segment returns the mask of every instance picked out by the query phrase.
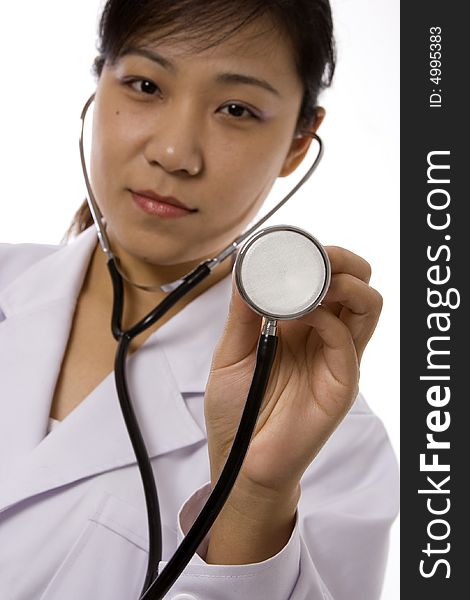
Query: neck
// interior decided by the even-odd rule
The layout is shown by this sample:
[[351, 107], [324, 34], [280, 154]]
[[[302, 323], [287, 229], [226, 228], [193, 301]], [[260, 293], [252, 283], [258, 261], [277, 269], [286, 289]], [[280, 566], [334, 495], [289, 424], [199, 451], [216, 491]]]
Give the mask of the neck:
[[[160, 286], [178, 280], [192, 270], [204, 259], [173, 265], [155, 265], [138, 260], [124, 253], [119, 259], [119, 266], [125, 274], [132, 282], [149, 286], [156, 289], [149, 291], [140, 289], [124, 280], [124, 312], [122, 322], [125, 330], [142, 318], [166, 297], [167, 293], [161, 291]], [[98, 244], [93, 253], [82, 292], [93, 296], [100, 302], [112, 307], [113, 295], [113, 290], [107, 266], [107, 259]], [[232, 261], [228, 259], [220, 265], [204, 280], [189, 292], [174, 306], [168, 312], [158, 324], [162, 324], [178, 312], [198, 296], [223, 278], [231, 271]], [[152, 330], [157, 329], [157, 324]]]

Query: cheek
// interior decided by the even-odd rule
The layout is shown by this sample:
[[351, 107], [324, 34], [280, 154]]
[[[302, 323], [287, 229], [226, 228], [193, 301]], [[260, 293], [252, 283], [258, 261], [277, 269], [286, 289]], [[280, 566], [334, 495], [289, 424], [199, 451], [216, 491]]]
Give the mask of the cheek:
[[134, 129], [129, 125], [129, 121], [124, 118], [119, 109], [110, 107], [106, 110], [97, 110], [93, 122], [90, 167], [92, 183], [97, 194], [105, 200], [107, 194], [121, 186], [126, 174], [125, 170], [137, 141], [133, 137]]
[[266, 195], [276, 179], [281, 169], [285, 155], [277, 146], [275, 140], [258, 139], [254, 136], [250, 144], [221, 144], [214, 146], [218, 150], [207, 155], [207, 160], [209, 177], [217, 188], [211, 200], [216, 203], [222, 203], [230, 212], [243, 213], [251, 206]]
[[203, 230], [209, 232], [220, 246], [225, 245], [241, 233], [257, 214], [277, 177], [278, 165], [269, 154], [252, 148], [239, 154], [235, 151], [221, 152], [213, 157], [216, 167], [212, 164], [212, 181], [205, 205], [205, 210], [200, 214], [203, 221]]

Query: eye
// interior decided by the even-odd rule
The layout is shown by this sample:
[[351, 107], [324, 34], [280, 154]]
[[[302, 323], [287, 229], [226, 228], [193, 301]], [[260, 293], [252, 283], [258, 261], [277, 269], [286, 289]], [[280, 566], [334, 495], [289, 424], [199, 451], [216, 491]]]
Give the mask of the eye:
[[135, 79], [128, 80], [124, 83], [129, 86], [135, 91], [142, 94], [149, 95], [154, 95], [157, 91], [159, 96], [161, 93], [160, 88], [153, 82], [151, 80], [134, 78]]
[[249, 118], [260, 119], [259, 115], [253, 110], [243, 105], [238, 103], [232, 102], [222, 107], [220, 110], [223, 114], [225, 114], [240, 120], [251, 119]]

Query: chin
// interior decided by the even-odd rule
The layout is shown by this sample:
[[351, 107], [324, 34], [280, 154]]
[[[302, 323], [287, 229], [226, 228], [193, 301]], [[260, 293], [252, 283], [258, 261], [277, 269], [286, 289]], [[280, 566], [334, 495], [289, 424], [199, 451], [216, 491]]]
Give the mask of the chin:
[[151, 236], [142, 235], [136, 240], [134, 236], [130, 239], [124, 236], [116, 243], [112, 245], [114, 252], [122, 259], [129, 258], [134, 261], [149, 265], [168, 267], [180, 264], [198, 261], [201, 254], [195, 251], [191, 248], [190, 243], [182, 247], [180, 242], [173, 239]]

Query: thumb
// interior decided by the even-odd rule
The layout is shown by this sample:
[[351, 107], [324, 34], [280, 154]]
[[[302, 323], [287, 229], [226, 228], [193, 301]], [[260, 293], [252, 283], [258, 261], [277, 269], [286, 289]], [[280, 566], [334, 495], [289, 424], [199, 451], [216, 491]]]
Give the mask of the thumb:
[[236, 285], [234, 276], [232, 276], [232, 294], [227, 318], [222, 336], [218, 344], [214, 357], [213, 368], [220, 368], [240, 362], [250, 354], [256, 347], [261, 329], [262, 321], [262, 317], [253, 311], [246, 303], [241, 296]]

